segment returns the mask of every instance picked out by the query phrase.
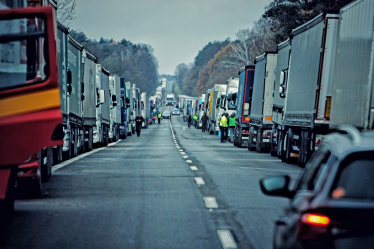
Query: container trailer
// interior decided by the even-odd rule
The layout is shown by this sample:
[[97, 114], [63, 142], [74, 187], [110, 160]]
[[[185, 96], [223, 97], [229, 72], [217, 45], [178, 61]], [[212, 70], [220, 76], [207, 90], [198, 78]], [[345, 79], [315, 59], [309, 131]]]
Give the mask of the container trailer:
[[144, 121], [142, 125], [142, 128], [148, 128], [150, 117], [150, 103], [149, 98], [150, 96], [145, 92], [141, 92], [141, 114], [144, 119]]
[[119, 99], [121, 95], [120, 84], [120, 78], [116, 75], [112, 75], [110, 76], [109, 77], [109, 85], [110, 107], [110, 124], [108, 134], [108, 138], [110, 142], [115, 142], [119, 140], [119, 127], [121, 124], [121, 108], [119, 104]]
[[273, 94], [273, 89], [275, 76], [274, 71], [277, 60], [277, 54], [273, 52], [267, 52], [255, 58], [255, 71], [250, 118], [250, 131], [247, 146], [248, 150], [255, 150], [258, 152], [266, 151], [270, 149], [271, 141], [273, 137], [272, 130], [272, 116]]
[[109, 84], [109, 80], [110, 72], [103, 68], [101, 64], [96, 64], [96, 91], [97, 95], [96, 114], [96, 125], [93, 130], [94, 137], [93, 142], [98, 145], [103, 146], [108, 146], [108, 134], [110, 123], [110, 107]]
[[[299, 165], [304, 165], [319, 144], [318, 139], [329, 132], [330, 111], [335, 60], [339, 20], [339, 15], [335, 12], [324, 12], [308, 22], [292, 31], [291, 50], [287, 83], [287, 88], [285, 92], [285, 103], [283, 120], [280, 131], [280, 148], [282, 160], [289, 162], [294, 158], [298, 158]], [[281, 86], [278, 94], [283, 94], [284, 90]], [[277, 84], [284, 83], [285, 78], [281, 78], [281, 81]]]
[[221, 84], [216, 84], [214, 87], [214, 91], [212, 96], [210, 109], [209, 128], [208, 130], [210, 134], [218, 134], [218, 133], [220, 129], [220, 121], [221, 117], [224, 112], [220, 107], [221, 99], [225, 96], [226, 92], [226, 87], [228, 86]]
[[249, 127], [251, 104], [252, 98], [253, 84], [255, 69], [255, 65], [249, 65], [240, 69], [239, 73], [239, 80], [238, 91], [235, 102], [237, 107], [235, 121], [236, 125], [234, 131], [234, 142], [233, 140], [234, 145], [240, 147], [245, 146], [246, 148], [249, 134]]

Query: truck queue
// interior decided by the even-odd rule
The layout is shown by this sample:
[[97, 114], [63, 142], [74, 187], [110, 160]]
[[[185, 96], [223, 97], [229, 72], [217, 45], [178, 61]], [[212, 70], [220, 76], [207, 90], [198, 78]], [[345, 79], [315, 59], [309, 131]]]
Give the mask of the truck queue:
[[300, 166], [304, 166], [311, 156], [318, 148], [324, 136], [336, 130], [340, 125], [347, 124], [362, 130], [372, 130], [374, 126], [374, 73], [373, 59], [374, 57], [373, 22], [364, 20], [374, 20], [373, 10], [363, 7], [371, 4], [369, 0], [363, 0], [352, 3], [339, 11], [325, 11], [310, 21], [295, 29], [287, 40], [279, 44], [276, 51], [269, 51], [255, 58], [254, 65], [248, 65], [240, 69], [238, 78], [230, 78], [225, 85], [217, 84], [198, 98], [179, 96], [179, 105], [184, 108], [184, 119], [190, 115], [198, 115], [198, 128], [202, 127], [202, 116], [205, 112], [209, 118], [206, 129], [212, 134], [218, 134], [220, 119], [225, 112], [228, 121], [235, 110], [235, 128], [230, 130], [230, 136], [234, 146], [243, 147], [260, 152], [268, 152], [286, 162], [297, 161]]

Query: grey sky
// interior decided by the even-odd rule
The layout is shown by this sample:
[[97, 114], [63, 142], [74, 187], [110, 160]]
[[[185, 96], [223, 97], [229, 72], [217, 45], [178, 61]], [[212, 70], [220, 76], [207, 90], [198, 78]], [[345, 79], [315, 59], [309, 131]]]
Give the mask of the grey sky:
[[151, 45], [155, 50], [155, 55], [159, 63], [159, 73], [173, 74], [176, 66], [181, 63], [191, 63], [199, 50], [210, 41], [218, 40], [222, 41], [229, 37], [233, 40], [237, 31], [244, 28], [252, 27], [254, 21], [258, 20], [263, 13], [265, 7], [273, 0], [156, 0], [77, 0], [76, 19], [71, 23], [71, 28], [82, 31], [91, 39], [110, 38], [119, 41], [124, 38], [134, 43], [145, 43]]

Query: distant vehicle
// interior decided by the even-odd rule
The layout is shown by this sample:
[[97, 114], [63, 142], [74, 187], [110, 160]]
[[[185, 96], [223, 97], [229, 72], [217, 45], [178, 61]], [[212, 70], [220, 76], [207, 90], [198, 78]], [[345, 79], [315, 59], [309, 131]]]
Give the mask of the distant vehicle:
[[176, 108], [174, 108], [173, 112], [172, 110], [172, 115], [179, 115], [180, 117], [180, 110]]
[[165, 110], [162, 114], [163, 119], [164, 118], [168, 118], [171, 119], [171, 114], [169, 110]]
[[260, 182], [261, 188], [264, 194], [272, 196], [285, 197], [290, 199], [290, 206], [286, 208], [284, 216], [276, 219], [273, 240], [274, 248], [372, 248], [374, 239], [374, 230], [373, 226], [374, 218], [374, 172], [373, 168], [374, 162], [374, 132], [360, 132], [352, 126], [346, 125], [339, 128], [340, 133], [334, 133], [326, 136], [320, 147], [312, 156], [295, 185], [294, 190], [289, 190], [290, 177], [286, 175], [264, 177]]

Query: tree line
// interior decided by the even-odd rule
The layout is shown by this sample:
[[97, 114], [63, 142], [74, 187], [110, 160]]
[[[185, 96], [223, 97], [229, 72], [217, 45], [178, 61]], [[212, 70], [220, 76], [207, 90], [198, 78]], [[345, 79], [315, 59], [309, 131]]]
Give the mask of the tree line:
[[354, 0], [273, 0], [266, 8], [260, 19], [256, 21], [251, 29], [248, 28], [237, 31], [235, 41], [230, 41], [229, 38], [224, 41], [219, 41], [209, 42], [203, 49], [199, 51], [193, 63], [189, 64], [182, 63], [177, 66], [174, 73], [175, 80], [181, 94], [193, 96], [198, 96], [205, 92], [216, 84], [225, 84], [227, 79], [231, 77], [238, 77], [238, 72], [241, 67], [248, 65], [253, 64], [256, 57], [267, 51], [275, 51], [278, 44], [284, 41], [290, 36], [293, 29], [309, 21], [325, 10], [338, 10]]
[[130, 40], [122, 39], [121, 41], [117, 42], [112, 39], [108, 39], [101, 37], [99, 41], [90, 39], [81, 31], [77, 31], [70, 29], [69, 33], [73, 38], [83, 46], [98, 59], [98, 63], [102, 64], [105, 69], [121, 77], [125, 77], [127, 81], [134, 83], [143, 91], [147, 92], [148, 94], [153, 95], [158, 83], [158, 62], [154, 54], [154, 50], [150, 45], [144, 44], [133, 44]]

